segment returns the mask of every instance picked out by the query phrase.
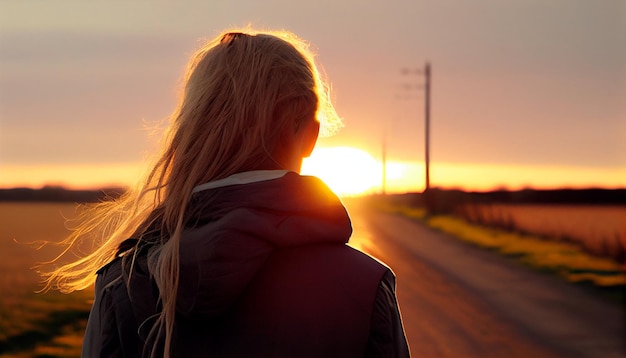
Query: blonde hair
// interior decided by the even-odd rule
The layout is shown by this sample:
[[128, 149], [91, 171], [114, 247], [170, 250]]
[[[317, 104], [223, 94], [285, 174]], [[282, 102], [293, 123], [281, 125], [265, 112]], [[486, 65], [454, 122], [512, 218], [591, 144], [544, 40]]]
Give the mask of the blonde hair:
[[317, 68], [308, 44], [286, 31], [259, 33], [248, 29], [243, 31], [231, 31], [223, 33], [200, 48], [192, 58], [186, 72], [180, 102], [170, 119], [170, 123], [164, 135], [160, 153], [154, 164], [142, 180], [118, 199], [106, 201], [88, 207], [78, 218], [80, 223], [62, 243], [67, 245], [66, 252], [80, 241], [93, 240], [96, 249], [80, 259], [43, 273], [47, 289], [58, 289], [65, 293], [88, 288], [96, 279], [95, 271], [113, 259], [121, 242], [131, 237], [140, 239], [155, 227], [160, 231], [160, 241], [149, 254], [148, 263], [160, 293], [160, 299], [163, 308], [157, 323], [159, 333], [165, 333], [165, 356], [169, 356], [173, 331], [179, 274], [179, 249], [181, 234], [185, 224], [185, 211], [194, 187], [203, 183], [223, 178], [238, 172], [259, 169], [259, 163], [278, 168], [279, 164], [272, 155], [280, 145], [280, 130], [291, 127], [297, 132], [305, 120], [315, 115], [320, 123], [322, 136], [331, 133], [342, 125], [331, 103], [328, 88]]

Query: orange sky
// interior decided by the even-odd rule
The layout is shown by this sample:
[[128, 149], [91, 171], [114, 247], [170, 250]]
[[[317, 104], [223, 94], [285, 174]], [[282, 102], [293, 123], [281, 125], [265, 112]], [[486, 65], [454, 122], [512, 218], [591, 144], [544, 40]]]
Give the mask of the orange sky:
[[251, 0], [219, 5], [198, 1], [144, 5], [139, 3], [0, 2], [0, 187], [63, 184], [79, 188], [136, 181], [142, 159], [155, 148], [146, 128], [166, 118], [176, 103], [176, 86], [188, 57], [201, 39], [211, 37], [224, 28], [251, 23], [255, 27], [286, 28], [311, 41], [332, 84], [336, 106], [346, 125], [335, 137], [320, 139], [319, 148], [352, 147], [366, 152], [372, 159], [357, 179], [369, 185], [369, 191], [380, 190], [380, 163], [383, 134], [388, 138], [388, 160], [402, 170], [400, 177], [388, 180], [389, 191], [421, 190], [423, 183], [423, 93], [420, 89], [404, 90], [403, 83], [419, 87], [424, 79], [418, 76], [402, 76], [400, 68], [422, 66], [428, 59], [433, 65], [432, 106], [432, 185], [480, 190], [498, 187], [626, 187], [626, 21], [626, 3], [620, 0], [498, 1], [494, 0], [397, 2], [328, 1], [301, 3], [274, 0], [263, 4]]
[[[532, 187], [540, 189], [606, 187], [611, 188], [624, 187], [623, 180], [626, 176], [626, 168], [607, 169], [603, 168], [562, 167], [482, 164], [445, 163], [434, 163], [431, 167], [431, 186], [438, 187], [467, 189], [481, 191], [504, 188], [514, 190]], [[4, 166], [2, 181], [8, 183], [7, 187], [41, 187], [45, 185], [62, 185], [74, 188], [86, 189], [133, 184], [140, 177], [143, 162], [119, 164], [104, 163], [100, 164], [32, 166]], [[318, 157], [314, 155], [311, 162], [305, 162], [303, 174], [320, 176], [336, 193], [347, 195], [366, 193], [380, 193], [382, 189], [382, 164], [371, 156], [364, 159], [365, 165], [354, 159], [329, 163], [327, 154]], [[424, 187], [424, 175], [423, 162], [392, 162], [388, 162], [386, 193], [397, 193], [422, 191]], [[321, 148], [328, 150], [331, 156], [335, 148]], [[337, 158], [343, 159], [340, 153]], [[363, 150], [362, 155], [368, 156]]]

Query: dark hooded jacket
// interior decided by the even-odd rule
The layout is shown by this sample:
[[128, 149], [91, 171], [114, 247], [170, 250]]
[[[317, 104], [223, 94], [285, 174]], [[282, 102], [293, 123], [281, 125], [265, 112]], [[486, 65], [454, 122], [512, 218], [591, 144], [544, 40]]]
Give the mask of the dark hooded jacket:
[[[376, 260], [346, 245], [352, 231], [349, 216], [340, 201], [319, 179], [289, 172], [277, 178], [235, 185], [219, 186], [194, 193], [187, 211], [186, 227], [180, 242], [180, 280], [177, 295], [177, 311], [172, 352], [176, 357], [361, 357], [365, 356], [402, 357], [409, 355], [395, 296], [395, 277], [388, 267]], [[149, 334], [159, 312], [158, 291], [147, 266], [147, 254], [153, 247], [145, 238], [139, 246], [131, 239], [121, 246], [119, 257], [99, 271], [96, 283], [96, 297], [89, 320], [83, 347], [83, 356], [145, 356], [162, 337]], [[125, 263], [129, 246], [138, 250], [132, 270]]]

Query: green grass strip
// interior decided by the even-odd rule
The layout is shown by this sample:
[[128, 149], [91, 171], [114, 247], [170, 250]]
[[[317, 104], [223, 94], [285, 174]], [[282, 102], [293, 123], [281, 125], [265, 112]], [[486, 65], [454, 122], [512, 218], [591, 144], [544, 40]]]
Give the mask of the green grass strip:
[[541, 271], [554, 272], [573, 283], [588, 283], [598, 287], [621, 289], [626, 288], [626, 273], [623, 267], [618, 263], [609, 258], [591, 255], [575, 244], [561, 241], [551, 240], [542, 237], [506, 231], [469, 223], [462, 219], [451, 215], [440, 215], [428, 216], [424, 209], [402, 206], [381, 204], [377, 207], [386, 212], [394, 213], [418, 220], [433, 228], [479, 247], [485, 248], [516, 259], [533, 268]]

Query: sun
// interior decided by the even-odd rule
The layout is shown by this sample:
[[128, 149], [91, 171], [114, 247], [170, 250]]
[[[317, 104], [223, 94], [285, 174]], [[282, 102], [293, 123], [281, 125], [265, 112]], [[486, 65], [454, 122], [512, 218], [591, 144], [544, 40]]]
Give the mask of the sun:
[[365, 194], [376, 190], [380, 187], [382, 178], [382, 168], [380, 162], [373, 158], [368, 152], [352, 147], [320, 147], [315, 149], [309, 158], [305, 158], [301, 172], [304, 175], [313, 175], [318, 177], [324, 181], [337, 195], [344, 196], [353, 196]]

